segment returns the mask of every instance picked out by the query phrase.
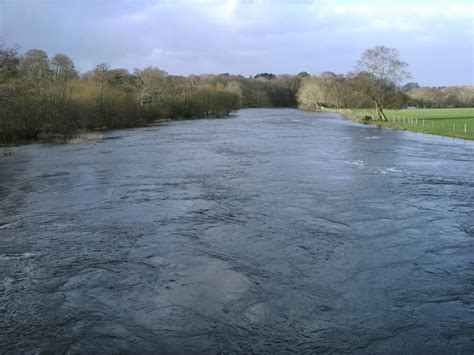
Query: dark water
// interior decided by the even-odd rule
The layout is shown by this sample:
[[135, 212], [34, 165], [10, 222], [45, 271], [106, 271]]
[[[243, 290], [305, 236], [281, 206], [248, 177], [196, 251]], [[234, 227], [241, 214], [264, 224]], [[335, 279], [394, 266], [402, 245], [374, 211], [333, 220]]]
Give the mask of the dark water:
[[10, 353], [43, 351], [80, 353], [141, 352], [239, 352], [474, 353], [474, 143], [464, 141], [358, 125], [334, 115], [283, 110], [243, 110], [230, 119], [175, 122], [160, 126], [109, 133], [106, 141], [74, 145], [30, 145], [16, 148], [14, 157], [0, 158], [0, 352]]

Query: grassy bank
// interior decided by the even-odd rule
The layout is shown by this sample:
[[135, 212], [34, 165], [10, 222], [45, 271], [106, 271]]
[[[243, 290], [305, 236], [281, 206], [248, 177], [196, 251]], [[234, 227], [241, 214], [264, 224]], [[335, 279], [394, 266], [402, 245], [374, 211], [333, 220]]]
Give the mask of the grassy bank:
[[[392, 110], [384, 110], [389, 121], [374, 121], [375, 124], [401, 129], [444, 136], [474, 140], [474, 108], [455, 108], [453, 109], [414, 109]], [[336, 111], [348, 118], [361, 122], [365, 116], [375, 117], [375, 110], [359, 109], [352, 109], [332, 110], [328, 109], [328, 111]]]

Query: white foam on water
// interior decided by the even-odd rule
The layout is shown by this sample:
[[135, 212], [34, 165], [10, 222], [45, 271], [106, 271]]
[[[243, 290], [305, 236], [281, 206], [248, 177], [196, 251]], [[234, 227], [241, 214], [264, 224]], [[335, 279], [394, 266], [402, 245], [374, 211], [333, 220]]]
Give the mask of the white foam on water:
[[361, 169], [365, 168], [365, 165], [363, 161], [359, 160], [355, 161], [344, 161], [344, 163], [357, 167], [359, 169]]
[[402, 171], [397, 169], [393, 167], [389, 167], [391, 168], [377, 168], [374, 172], [378, 174], [396, 173], [401, 173]]
[[5, 229], [13, 225], [14, 225], [15, 222], [11, 222], [13, 223], [9, 223], [1, 225], [0, 226], [0, 230]]

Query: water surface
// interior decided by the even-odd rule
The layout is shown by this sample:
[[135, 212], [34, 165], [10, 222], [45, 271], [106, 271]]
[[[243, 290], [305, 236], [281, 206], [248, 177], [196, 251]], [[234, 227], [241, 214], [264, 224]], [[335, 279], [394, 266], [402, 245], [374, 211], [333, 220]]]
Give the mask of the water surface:
[[34, 144], [15, 148], [13, 157], [0, 158], [0, 352], [41, 351], [84, 353], [137, 352], [331, 352], [474, 353], [474, 142], [359, 125], [328, 113], [312, 113], [286, 109], [242, 109], [233, 118], [174, 122], [163, 125], [108, 133], [105, 141], [73, 145]]

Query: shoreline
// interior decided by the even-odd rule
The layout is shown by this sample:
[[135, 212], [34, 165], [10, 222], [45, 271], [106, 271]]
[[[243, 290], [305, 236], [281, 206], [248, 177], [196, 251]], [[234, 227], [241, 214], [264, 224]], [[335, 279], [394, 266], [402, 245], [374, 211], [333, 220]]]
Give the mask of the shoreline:
[[319, 112], [325, 112], [338, 113], [343, 117], [352, 121], [356, 122], [360, 124], [369, 125], [376, 125], [382, 127], [386, 127], [394, 129], [419, 133], [437, 136], [460, 139], [470, 141], [474, 141], [474, 135], [469, 135], [462, 132], [436, 132], [429, 129], [429, 127], [418, 126], [414, 126], [395, 121], [387, 120], [389, 121], [373, 120], [364, 120], [361, 111], [365, 112], [368, 110], [356, 109], [325, 109]]
[[[169, 122], [190, 120], [213, 119], [225, 119], [233, 116], [234, 112], [232, 112], [227, 115], [221, 116], [212, 115], [204, 116], [170, 118], [161, 118], [143, 125], [124, 127], [107, 127], [87, 129], [85, 128], [80, 128], [73, 132], [63, 133], [50, 133], [46, 132], [40, 133], [35, 137], [27, 138], [13, 138], [10, 142], [6, 142], [0, 139], [0, 149], [7, 149], [18, 146], [37, 143], [64, 144], [77, 144], [83, 136], [93, 136], [102, 135], [103, 133], [118, 130], [124, 130], [141, 128], [161, 125]], [[98, 141], [103, 139], [86, 139], [83, 141]], [[4, 155], [0, 150], [0, 157], [5, 156], [10, 156], [10, 154]]]

